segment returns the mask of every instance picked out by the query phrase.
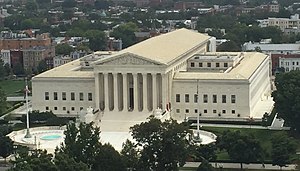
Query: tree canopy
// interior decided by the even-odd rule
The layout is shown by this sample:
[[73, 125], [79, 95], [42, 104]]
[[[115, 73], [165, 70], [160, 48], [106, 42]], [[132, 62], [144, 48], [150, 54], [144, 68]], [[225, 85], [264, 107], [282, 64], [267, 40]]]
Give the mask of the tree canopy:
[[122, 40], [123, 46], [123, 48], [129, 47], [137, 42], [134, 32], [138, 31], [138, 28], [136, 24], [131, 22], [123, 24], [120, 25], [112, 31], [111, 36], [113, 36], [117, 38]]
[[288, 126], [290, 126], [298, 131], [300, 131], [300, 123], [299, 125], [300, 119], [300, 72], [298, 71], [290, 71], [290, 72], [278, 74], [275, 79], [275, 83], [276, 89], [272, 94], [275, 103], [274, 107], [278, 113], [278, 117], [283, 118]]
[[178, 124], [177, 121], [173, 120], [162, 122], [158, 119], [151, 117], [149, 121], [138, 124], [130, 128], [132, 135], [136, 142], [136, 146], [141, 148], [139, 161], [138, 162], [138, 168], [145, 171], [150, 170], [176, 170], [179, 165], [182, 166], [185, 162], [188, 156], [189, 143], [186, 139], [186, 137], [189, 132], [188, 127], [184, 124]]

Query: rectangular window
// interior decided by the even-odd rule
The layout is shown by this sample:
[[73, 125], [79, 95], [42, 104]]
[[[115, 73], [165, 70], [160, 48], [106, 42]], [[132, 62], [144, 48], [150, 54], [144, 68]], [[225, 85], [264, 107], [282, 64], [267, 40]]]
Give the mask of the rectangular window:
[[209, 95], [205, 94], [203, 96], [203, 103], [208, 103], [208, 96]]
[[46, 110], [49, 110], [49, 108], [50, 107], [46, 106]]
[[189, 103], [189, 94], [185, 94], [185, 102], [188, 103]]
[[207, 67], [211, 67], [211, 63], [207, 63]]
[[217, 95], [213, 95], [213, 103], [217, 103]]
[[45, 92], [45, 100], [49, 100], [49, 92]]
[[189, 113], [189, 109], [187, 109], [186, 108], [185, 113]]
[[217, 110], [213, 110], [214, 115], [216, 112], [217, 114]]
[[83, 109], [83, 107], [80, 107], [80, 111], [84, 110]]
[[58, 110], [58, 108], [56, 107], [54, 107], [54, 110]]
[[207, 109], [204, 109], [204, 113], [207, 113]]
[[180, 113], [180, 109], [176, 109], [176, 113]]
[[92, 93], [88, 93], [88, 101], [92, 101]]
[[195, 63], [193, 62], [191, 62], [191, 67], [195, 67]]
[[75, 109], [75, 107], [71, 107], [71, 110], [74, 111]]
[[226, 103], [226, 95], [222, 95], [222, 103]]
[[199, 63], [199, 67], [203, 67], [203, 64], [201, 63]]
[[62, 92], [62, 100], [66, 100], [66, 92]]
[[225, 114], [226, 114], [226, 110], [222, 110], [222, 113]]
[[196, 94], [194, 94], [194, 103], [198, 103], [198, 95]]
[[236, 103], [236, 96], [235, 95], [231, 95], [231, 103]]
[[232, 114], [235, 114], [235, 110], [232, 110]]
[[228, 63], [224, 63], [224, 67], [228, 67]]
[[220, 67], [220, 64], [218, 63], [216, 63], [216, 67]]
[[176, 94], [176, 102], [180, 102], [180, 94]]
[[198, 109], [196, 109], [193, 111], [197, 114], [198, 113]]
[[79, 93], [79, 97], [80, 101], [83, 101], [84, 100], [83, 93]]
[[295, 62], [292, 62], [292, 65], [295, 65]]
[[58, 100], [58, 96], [57, 92], [54, 92], [54, 100]]
[[66, 107], [63, 107], [63, 111], [67, 110], [66, 109]]
[[75, 93], [73, 92], [71, 92], [71, 100], [73, 100], [74, 102], [75, 98]]

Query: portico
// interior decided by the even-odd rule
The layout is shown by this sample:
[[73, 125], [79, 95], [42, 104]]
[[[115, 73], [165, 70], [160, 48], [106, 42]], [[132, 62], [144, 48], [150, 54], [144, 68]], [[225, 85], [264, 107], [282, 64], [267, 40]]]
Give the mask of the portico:
[[103, 111], [125, 112], [147, 112], [152, 111], [157, 108], [163, 108], [162, 104], [163, 100], [162, 95], [163, 90], [165, 87], [163, 79], [162, 73], [158, 73], [152, 72], [153, 73], [145, 72], [142, 73], [134, 72], [129, 73], [125, 72], [101, 72], [96, 74], [96, 85], [98, 90], [96, 96], [99, 96], [99, 99], [96, 103], [96, 107]]

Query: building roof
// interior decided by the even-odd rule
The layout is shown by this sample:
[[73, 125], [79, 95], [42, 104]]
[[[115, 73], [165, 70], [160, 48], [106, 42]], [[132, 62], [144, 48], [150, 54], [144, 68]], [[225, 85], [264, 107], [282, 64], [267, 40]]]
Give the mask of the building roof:
[[[174, 80], [198, 80], [196, 79], [203, 80], [229, 80], [227, 79], [234, 80], [248, 80], [256, 70], [264, 61], [268, 59], [268, 56], [264, 54], [255, 52], [246, 52], [244, 53], [243, 54], [244, 58], [240, 61], [241, 62], [229, 71], [230, 72], [224, 73], [219, 73], [205, 72], [189, 71], [179, 72], [175, 74]], [[217, 54], [219, 53], [220, 54], [225, 53], [225, 54], [229, 52], [227, 52], [217, 52]], [[214, 54], [216, 54], [215, 51]]]
[[300, 44], [268, 44], [252, 43], [245, 43], [243, 46], [245, 51], [250, 50], [255, 50], [256, 47], [261, 47], [259, 48], [263, 51], [300, 51]]
[[190, 30], [183, 28], [184, 29], [179, 29], [159, 36], [153, 37], [120, 51], [115, 56], [121, 55], [125, 53], [129, 53], [149, 59], [149, 60], [164, 64], [169, 64], [174, 60], [180, 57], [190, 50], [196, 47], [206, 41], [211, 37], [203, 34]]

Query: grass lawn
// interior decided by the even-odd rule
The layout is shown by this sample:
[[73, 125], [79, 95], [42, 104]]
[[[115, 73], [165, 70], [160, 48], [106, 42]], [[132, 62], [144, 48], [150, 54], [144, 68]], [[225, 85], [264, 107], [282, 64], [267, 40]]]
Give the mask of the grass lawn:
[[[210, 127], [202, 127], [203, 130], [209, 131], [214, 133], [218, 136], [219, 135], [223, 133], [221, 132], [228, 130], [232, 131], [236, 131], [238, 130], [246, 134], [251, 134], [258, 139], [262, 147], [265, 151], [266, 152], [265, 156], [265, 160], [267, 161], [271, 161], [271, 140], [275, 133], [276, 134], [285, 134], [291, 136], [288, 131], [283, 131], [267, 130], [244, 128], [228, 128]], [[228, 154], [224, 151], [220, 151], [217, 155], [217, 160], [228, 160], [229, 158]], [[300, 142], [300, 139], [298, 135], [298, 137], [292, 136], [298, 141], [296, 142]], [[300, 143], [298, 143], [298, 152], [300, 149]]]
[[[7, 97], [8, 96], [12, 96], [23, 95], [23, 90], [25, 87], [25, 81], [21, 79], [19, 80], [1, 80], [0, 83], [1, 88], [3, 89]], [[27, 83], [30, 84], [30, 82]]]

